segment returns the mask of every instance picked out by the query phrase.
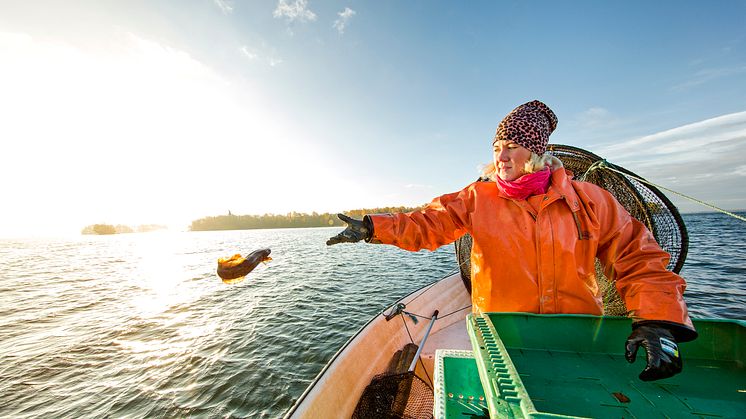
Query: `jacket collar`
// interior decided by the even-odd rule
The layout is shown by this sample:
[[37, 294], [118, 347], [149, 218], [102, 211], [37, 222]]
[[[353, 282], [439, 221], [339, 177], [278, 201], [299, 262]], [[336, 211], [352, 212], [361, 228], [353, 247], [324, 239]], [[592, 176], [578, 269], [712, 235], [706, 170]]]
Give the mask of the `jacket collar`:
[[564, 199], [572, 212], [576, 212], [580, 210], [580, 200], [572, 185], [573, 173], [563, 167], [553, 170], [548, 195], [550, 202], [559, 199]]

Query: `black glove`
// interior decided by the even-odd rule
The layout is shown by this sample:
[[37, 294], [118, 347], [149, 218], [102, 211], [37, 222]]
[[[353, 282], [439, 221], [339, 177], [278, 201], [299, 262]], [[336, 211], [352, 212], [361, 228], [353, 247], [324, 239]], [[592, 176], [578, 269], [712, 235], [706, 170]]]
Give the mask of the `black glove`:
[[634, 363], [640, 344], [644, 347], [647, 353], [647, 367], [639, 374], [639, 378], [644, 381], [651, 381], [670, 377], [682, 371], [682, 362], [676, 342], [670, 330], [661, 324], [653, 322], [646, 322], [638, 326], [633, 324], [633, 331], [626, 341], [626, 348], [625, 357], [629, 363]]
[[326, 245], [332, 245], [340, 243], [352, 243], [364, 240], [368, 241], [372, 236], [373, 231], [372, 224], [367, 216], [363, 221], [351, 218], [343, 214], [338, 214], [338, 218], [348, 224], [347, 225], [346, 229], [337, 235], [327, 240]]

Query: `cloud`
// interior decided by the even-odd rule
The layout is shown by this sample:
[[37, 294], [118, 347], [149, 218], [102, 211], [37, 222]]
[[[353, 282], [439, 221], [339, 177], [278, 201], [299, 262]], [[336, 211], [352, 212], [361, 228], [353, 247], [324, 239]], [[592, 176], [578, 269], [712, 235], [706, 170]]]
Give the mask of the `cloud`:
[[219, 7], [224, 14], [229, 14], [233, 12], [233, 2], [229, 0], [213, 0], [215, 4]]
[[281, 64], [283, 60], [277, 57], [272, 48], [267, 47], [262, 41], [261, 47], [251, 47], [244, 45], [239, 48], [240, 53], [245, 57], [252, 61], [260, 62], [268, 65], [271, 67], [275, 67]]
[[[603, 147], [597, 151], [599, 155], [608, 157], [609, 161], [623, 167], [656, 184], [673, 189], [680, 193], [720, 206], [727, 206], [733, 209], [746, 208], [746, 169], [743, 152], [746, 148], [746, 111], [720, 116], [633, 139], [615, 145]], [[708, 209], [666, 193], [682, 211], [700, 211]]]
[[743, 73], [746, 72], [746, 65], [740, 65], [740, 66], [717, 68], [703, 69], [694, 74], [691, 79], [671, 87], [671, 91], [682, 91], [722, 78]]
[[258, 58], [258, 54], [248, 47], [244, 45], [245, 46], [241, 46], [240, 50], [242, 54], [248, 58], [253, 60]]
[[343, 34], [346, 26], [351, 18], [353, 16], [357, 13], [348, 7], [346, 7], [343, 11], [338, 13], [339, 19], [335, 20], [333, 27], [340, 33], [338, 34]]
[[601, 151], [608, 155], [613, 155], [617, 159], [627, 159], [633, 156], [643, 155], [660, 158], [675, 159], [681, 161], [683, 157], [688, 156], [694, 160], [708, 160], [712, 154], [732, 151], [734, 145], [746, 139], [746, 111], [725, 115], [689, 124], [606, 147]]
[[739, 176], [743, 176], [746, 177], [746, 165], [742, 165], [740, 166], [735, 168], [735, 170], [733, 170], [732, 174]]
[[297, 20], [302, 22], [309, 21], [316, 21], [316, 14], [307, 8], [307, 0], [296, 0], [291, 3], [287, 0], [279, 0], [278, 4], [273, 13], [274, 18], [284, 18], [289, 22], [295, 21]]
[[617, 118], [612, 115], [610, 111], [602, 107], [592, 107], [582, 112], [576, 117], [575, 121], [580, 128], [585, 129], [596, 129], [600, 127], [607, 129], [611, 125], [617, 122]]
[[611, 141], [616, 141], [621, 133], [630, 128], [636, 126], [603, 106], [593, 106], [581, 112], [575, 114], [569, 119], [565, 121], [560, 121], [561, 131], [572, 137], [574, 143], [583, 143], [602, 144]]

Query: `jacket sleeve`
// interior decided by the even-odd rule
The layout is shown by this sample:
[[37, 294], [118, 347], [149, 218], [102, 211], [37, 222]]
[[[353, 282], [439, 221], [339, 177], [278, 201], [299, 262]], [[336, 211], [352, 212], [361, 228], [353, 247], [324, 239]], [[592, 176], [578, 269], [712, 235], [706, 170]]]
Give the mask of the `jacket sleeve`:
[[602, 191], [603, 202], [598, 205], [600, 211], [598, 219], [601, 226], [599, 241], [598, 257], [604, 265], [607, 277], [616, 281], [616, 287], [625, 302], [630, 315], [636, 322], [645, 321], [658, 321], [669, 324], [677, 340], [681, 342], [694, 339], [697, 335], [690, 318], [683, 296], [687, 284], [682, 277], [666, 269], [670, 255], [659, 246], [651, 232], [640, 222], [630, 215], [616, 199], [606, 191]]
[[394, 245], [405, 250], [416, 251], [423, 249], [434, 250], [439, 247], [453, 242], [465, 234], [468, 230], [470, 223], [470, 214], [473, 207], [473, 184], [461, 191], [444, 195], [434, 199], [431, 203], [421, 210], [405, 213], [372, 215], [368, 216], [373, 224], [373, 236], [371, 242]]

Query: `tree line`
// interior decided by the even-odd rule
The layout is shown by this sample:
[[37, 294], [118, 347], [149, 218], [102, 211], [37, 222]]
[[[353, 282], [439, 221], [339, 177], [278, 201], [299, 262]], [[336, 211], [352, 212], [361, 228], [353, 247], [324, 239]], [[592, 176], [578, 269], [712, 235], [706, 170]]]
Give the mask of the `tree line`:
[[[209, 216], [191, 222], [190, 231], [238, 230], [253, 229], [288, 228], [343, 226], [344, 222], [338, 219], [336, 213], [320, 213], [314, 212], [310, 214], [305, 213], [291, 212], [284, 215], [275, 214], [253, 215], [235, 215], [229, 212], [229, 215]], [[347, 211], [343, 213], [354, 218], [361, 219], [365, 214], [409, 212], [421, 209], [423, 207], [388, 207], [361, 209]]]

